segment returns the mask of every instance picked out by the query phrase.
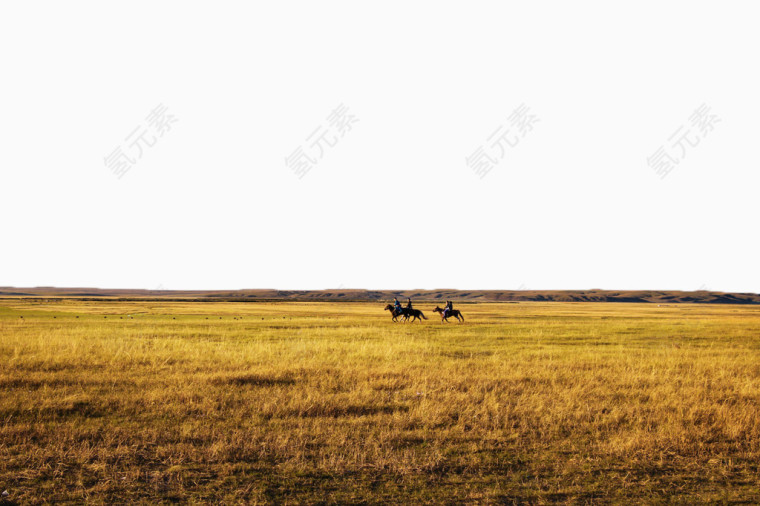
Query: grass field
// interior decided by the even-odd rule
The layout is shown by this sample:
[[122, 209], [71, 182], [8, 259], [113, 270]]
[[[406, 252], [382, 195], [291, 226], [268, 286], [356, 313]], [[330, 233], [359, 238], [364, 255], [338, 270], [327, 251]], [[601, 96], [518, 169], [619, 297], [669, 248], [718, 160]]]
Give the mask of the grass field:
[[379, 304], [292, 303], [38, 302], [0, 298], [0, 490], [8, 490], [5, 503], [89, 502], [352, 503], [478, 503], [759, 502], [760, 494], [760, 307], [738, 306], [564, 303], [460, 304], [466, 323], [442, 325], [429, 304], [417, 304], [430, 319], [422, 324], [394, 324]]

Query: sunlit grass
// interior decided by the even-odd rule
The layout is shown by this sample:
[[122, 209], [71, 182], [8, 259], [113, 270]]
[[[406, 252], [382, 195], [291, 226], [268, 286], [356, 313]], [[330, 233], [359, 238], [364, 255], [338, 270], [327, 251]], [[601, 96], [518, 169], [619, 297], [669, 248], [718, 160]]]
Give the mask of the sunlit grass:
[[481, 502], [760, 501], [760, 307], [685, 305], [659, 308], [654, 305], [573, 303], [461, 304], [467, 323], [441, 324], [430, 303], [418, 305], [430, 319], [422, 324], [393, 324], [381, 305], [320, 303], [34, 302], [0, 299], [0, 489], [8, 489], [10, 500], [21, 502], [89, 501], [350, 502]]

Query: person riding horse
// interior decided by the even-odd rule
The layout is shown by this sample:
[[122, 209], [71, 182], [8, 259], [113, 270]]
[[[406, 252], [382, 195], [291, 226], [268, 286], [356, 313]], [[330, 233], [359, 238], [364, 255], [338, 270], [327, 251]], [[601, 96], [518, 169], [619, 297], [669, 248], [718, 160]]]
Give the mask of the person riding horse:
[[408, 319], [410, 314], [412, 314], [413, 310], [412, 302], [410, 298], [407, 298], [407, 303], [406, 305], [402, 310], [399, 305], [399, 312], [403, 317], [405, 320]]
[[435, 307], [434, 311], [440, 314], [442, 318], [442, 322], [448, 322], [448, 318], [454, 317], [460, 322], [464, 322], [464, 318], [460, 310], [453, 309], [453, 305], [452, 301], [447, 300], [445, 305], [443, 309], [439, 307]]
[[446, 318], [448, 315], [453, 309], [453, 305], [452, 301], [447, 301], [443, 312], [443, 318]]
[[397, 317], [401, 316], [403, 322], [420, 320], [420, 321], [428, 319], [420, 310], [412, 308], [412, 303], [410, 298], [407, 299], [407, 305], [403, 309], [397, 298], [394, 298], [394, 304], [386, 304], [385, 310], [391, 311], [392, 319], [393, 321], [397, 321]]

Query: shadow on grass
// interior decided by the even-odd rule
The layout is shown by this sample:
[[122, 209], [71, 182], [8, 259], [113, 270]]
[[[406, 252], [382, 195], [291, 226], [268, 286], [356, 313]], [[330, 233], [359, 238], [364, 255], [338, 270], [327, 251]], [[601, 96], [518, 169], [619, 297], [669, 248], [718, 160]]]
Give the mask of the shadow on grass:
[[106, 383], [102, 381], [95, 381], [83, 380], [76, 378], [56, 378], [42, 379], [20, 378], [6, 378], [0, 380], [0, 389], [16, 389], [35, 390], [43, 388], [55, 388], [75, 386], [96, 386]]
[[221, 377], [212, 379], [212, 383], [219, 385], [252, 386], [257, 387], [280, 386], [286, 386], [295, 384], [296, 380], [287, 376], [272, 376], [256, 374], [245, 374], [226, 377]]
[[352, 417], [357, 417], [387, 414], [392, 414], [396, 412], [408, 412], [410, 407], [402, 405], [354, 405], [341, 406], [337, 405], [314, 405], [304, 409], [287, 411], [284, 416], [307, 418], [329, 418]]
[[89, 401], [73, 401], [75, 402], [62, 403], [57, 405], [26, 409], [22, 408], [0, 411], [0, 419], [13, 418], [19, 420], [33, 420], [37, 421], [56, 420], [73, 417], [92, 418], [101, 418], [107, 414], [103, 407]]

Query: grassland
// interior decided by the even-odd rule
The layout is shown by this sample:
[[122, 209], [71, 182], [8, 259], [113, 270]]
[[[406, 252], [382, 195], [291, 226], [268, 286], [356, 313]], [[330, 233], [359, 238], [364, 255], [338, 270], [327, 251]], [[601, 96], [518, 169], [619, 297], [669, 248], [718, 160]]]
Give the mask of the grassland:
[[393, 324], [381, 304], [287, 303], [234, 303], [31, 301], [0, 298], [0, 491], [9, 490], [4, 502], [31, 503], [57, 502], [380, 503], [480, 503], [759, 502], [760, 494], [760, 307], [742, 306], [562, 303], [460, 304], [467, 323], [442, 325], [430, 310], [434, 304], [419, 304], [430, 319], [423, 324]]

